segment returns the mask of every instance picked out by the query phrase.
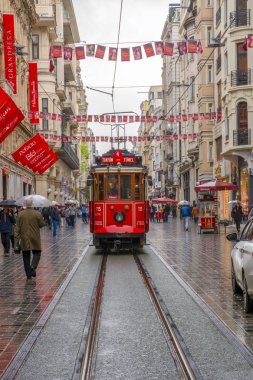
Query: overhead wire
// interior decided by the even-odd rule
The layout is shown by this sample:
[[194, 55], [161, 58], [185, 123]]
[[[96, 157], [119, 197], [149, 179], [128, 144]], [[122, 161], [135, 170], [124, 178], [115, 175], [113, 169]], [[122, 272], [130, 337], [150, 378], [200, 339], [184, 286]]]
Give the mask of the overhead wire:
[[117, 51], [117, 55], [115, 63], [113, 79], [112, 90], [112, 98], [113, 110], [115, 114], [114, 92], [114, 88], [116, 76], [117, 67], [118, 59], [118, 49], [120, 36], [121, 24], [122, 11], [123, 5], [123, 0], [121, 0], [120, 12], [119, 23], [118, 30], [117, 45], [116, 47]]

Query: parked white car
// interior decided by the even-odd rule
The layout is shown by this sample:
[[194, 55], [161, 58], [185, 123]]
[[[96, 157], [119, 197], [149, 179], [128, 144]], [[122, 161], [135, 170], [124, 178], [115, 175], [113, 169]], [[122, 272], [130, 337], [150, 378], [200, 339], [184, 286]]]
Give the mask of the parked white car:
[[242, 290], [243, 292], [243, 300], [244, 310], [247, 314], [251, 308], [251, 299], [253, 299], [253, 218], [251, 218], [246, 224], [243, 230], [239, 239], [237, 233], [232, 233], [226, 236], [229, 241], [237, 241], [231, 253], [231, 265], [232, 287], [234, 293], [237, 293]]

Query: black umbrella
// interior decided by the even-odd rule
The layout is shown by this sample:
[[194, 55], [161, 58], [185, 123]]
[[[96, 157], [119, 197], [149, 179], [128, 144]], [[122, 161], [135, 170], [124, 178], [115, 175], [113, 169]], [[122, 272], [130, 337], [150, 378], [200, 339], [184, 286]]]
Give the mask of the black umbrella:
[[0, 207], [16, 207], [16, 201], [11, 199], [7, 199], [0, 202]]

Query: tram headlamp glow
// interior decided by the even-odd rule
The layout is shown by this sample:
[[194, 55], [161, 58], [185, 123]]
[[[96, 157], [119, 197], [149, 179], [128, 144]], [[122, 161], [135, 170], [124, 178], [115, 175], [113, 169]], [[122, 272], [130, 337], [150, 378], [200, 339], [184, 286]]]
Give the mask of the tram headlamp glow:
[[114, 216], [114, 220], [118, 223], [123, 223], [125, 219], [125, 214], [120, 211], [119, 211], [115, 213]]

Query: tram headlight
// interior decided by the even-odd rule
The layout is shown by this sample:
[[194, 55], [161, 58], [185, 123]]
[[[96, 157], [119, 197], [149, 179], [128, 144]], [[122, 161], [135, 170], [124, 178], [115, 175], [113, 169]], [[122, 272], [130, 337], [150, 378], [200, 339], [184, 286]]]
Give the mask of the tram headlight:
[[123, 212], [119, 211], [114, 214], [114, 219], [116, 222], [117, 223], [123, 223], [125, 219], [125, 214]]

